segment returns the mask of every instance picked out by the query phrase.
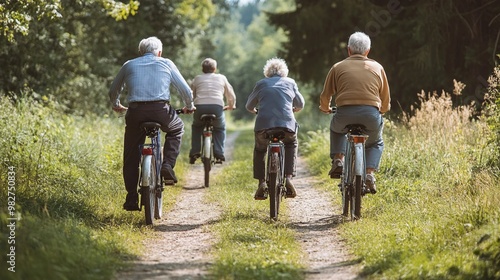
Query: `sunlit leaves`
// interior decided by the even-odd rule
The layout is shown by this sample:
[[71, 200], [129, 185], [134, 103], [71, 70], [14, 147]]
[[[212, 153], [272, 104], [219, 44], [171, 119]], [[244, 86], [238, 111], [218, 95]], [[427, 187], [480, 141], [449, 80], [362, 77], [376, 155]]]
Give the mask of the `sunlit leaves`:
[[207, 0], [185, 0], [180, 3], [176, 9], [176, 13], [184, 17], [186, 17], [193, 21], [197, 21], [201, 26], [205, 26], [208, 22], [211, 16], [215, 15], [215, 7], [212, 2], [213, 1]]
[[112, 0], [103, 0], [103, 4], [106, 10], [108, 15], [112, 16], [115, 20], [119, 21], [122, 20], [126, 20], [130, 15], [132, 16], [136, 14], [139, 8], [140, 3], [137, 1], [130, 0], [129, 4], [125, 4], [121, 2]]
[[26, 36], [29, 32], [29, 25], [32, 20], [39, 20], [43, 18], [54, 20], [61, 17], [59, 10], [61, 9], [60, 0], [19, 0], [15, 1], [11, 0], [6, 0], [4, 4], [0, 4], [0, 33], [10, 42], [15, 42], [14, 38], [17, 33]]

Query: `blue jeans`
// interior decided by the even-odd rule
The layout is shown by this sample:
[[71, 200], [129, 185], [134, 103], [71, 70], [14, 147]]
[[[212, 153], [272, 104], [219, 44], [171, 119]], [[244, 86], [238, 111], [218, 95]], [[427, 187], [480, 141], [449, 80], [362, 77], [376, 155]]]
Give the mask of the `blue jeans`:
[[384, 147], [384, 143], [382, 138], [383, 126], [383, 119], [381, 114], [376, 107], [370, 106], [357, 105], [355, 106], [344, 106], [338, 107], [336, 113], [331, 120], [330, 131], [330, 157], [333, 160], [335, 154], [340, 153], [345, 154], [347, 140], [345, 136], [347, 132], [346, 126], [350, 124], [361, 124], [365, 126], [367, 135], [369, 136], [366, 143], [365, 143], [366, 167], [378, 170], [382, 154]]
[[203, 114], [216, 114], [216, 119], [212, 122], [213, 126], [213, 133], [214, 155], [216, 158], [224, 156], [224, 147], [226, 135], [225, 126], [225, 117], [223, 107], [219, 105], [196, 105], [196, 110], [193, 115], [191, 149], [189, 153], [190, 156], [197, 154], [201, 154], [202, 138], [203, 131], [204, 127], [204, 122], [201, 121], [200, 118]]

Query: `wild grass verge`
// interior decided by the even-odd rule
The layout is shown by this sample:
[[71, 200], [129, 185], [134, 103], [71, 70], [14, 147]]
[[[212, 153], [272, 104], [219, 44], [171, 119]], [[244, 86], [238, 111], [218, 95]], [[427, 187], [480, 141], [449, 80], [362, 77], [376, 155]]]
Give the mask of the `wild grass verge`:
[[[126, 259], [136, 258], [141, 252], [143, 237], [152, 234], [152, 230], [144, 225], [144, 212], [127, 212], [122, 209], [125, 193], [122, 176], [123, 119], [93, 116], [79, 117], [60, 113], [57, 103], [45, 99], [46, 104], [40, 104], [28, 98], [19, 100], [15, 104], [2, 96], [0, 104], [0, 154], [2, 158], [0, 178], [0, 250], [2, 263], [10, 267], [7, 262], [13, 260], [14, 272], [8, 271], [5, 265], [1, 266], [0, 279], [109, 279]], [[164, 209], [168, 210], [181, 186], [167, 189], [173, 199], [165, 202]], [[183, 179], [187, 159], [180, 160], [176, 171]], [[18, 218], [12, 228], [12, 217]], [[12, 251], [16, 256], [7, 256]]]
[[[473, 119], [470, 106], [453, 107], [449, 94], [427, 94], [421, 93], [419, 106], [399, 122], [386, 121], [384, 134], [385, 148], [377, 183], [379, 191], [376, 195], [363, 198], [362, 220], [341, 225], [341, 233], [353, 250], [364, 262], [363, 276], [375, 279], [496, 279], [500, 277], [500, 186], [498, 169], [486, 167], [488, 152], [486, 142], [488, 131], [484, 122]], [[330, 160], [324, 147], [328, 147], [328, 130], [309, 133], [305, 146], [310, 165], [315, 173], [324, 176], [328, 172]], [[330, 189], [337, 198], [336, 203], [340, 203], [340, 195], [335, 187]]]
[[[269, 201], [254, 201], [253, 195], [257, 187], [257, 180], [253, 179], [252, 163], [253, 143], [253, 130], [243, 130], [236, 143], [233, 158], [219, 175], [214, 178], [214, 182], [225, 182], [209, 189], [209, 200], [217, 202], [222, 209], [223, 213], [221, 219], [209, 227], [217, 238], [215, 247], [212, 253], [215, 259], [211, 272], [214, 279], [303, 279], [300, 246], [296, 243], [293, 230], [288, 228], [284, 222], [271, 222], [269, 218]], [[286, 200], [283, 205], [282, 215], [286, 216]]]

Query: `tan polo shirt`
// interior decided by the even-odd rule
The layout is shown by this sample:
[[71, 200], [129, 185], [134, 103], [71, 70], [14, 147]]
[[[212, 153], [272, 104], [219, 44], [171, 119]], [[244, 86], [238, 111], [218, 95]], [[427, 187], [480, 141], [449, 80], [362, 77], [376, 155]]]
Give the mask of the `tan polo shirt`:
[[224, 96], [226, 99], [227, 105], [231, 108], [235, 108], [236, 104], [236, 99], [235, 94], [233, 88], [229, 83], [227, 79], [224, 75], [215, 73], [205, 73], [195, 77], [191, 84], [191, 88], [193, 92], [194, 105], [219, 105], [224, 106]]
[[351, 56], [333, 65], [328, 74], [325, 81], [323, 90], [320, 96], [320, 110], [325, 111], [329, 111], [332, 98], [335, 95], [335, 102], [336, 106], [357, 105], [367, 105], [377, 107], [381, 113], [387, 112], [390, 108], [390, 91], [386, 75], [382, 66], [377, 62], [362, 55], [351, 55]]

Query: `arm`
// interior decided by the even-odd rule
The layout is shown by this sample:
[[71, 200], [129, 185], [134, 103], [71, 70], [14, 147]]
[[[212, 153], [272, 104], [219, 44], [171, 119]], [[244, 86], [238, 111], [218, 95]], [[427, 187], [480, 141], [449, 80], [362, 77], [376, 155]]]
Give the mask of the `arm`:
[[252, 92], [249, 96], [246, 104], [245, 107], [248, 111], [254, 114], [258, 113], [257, 112], [256, 107], [258, 103], [258, 94], [259, 90], [256, 88], [258, 88], [257, 84], [254, 88], [254, 89]]
[[236, 98], [233, 87], [232, 87], [225, 76], [223, 76], [224, 78], [224, 93], [228, 105], [224, 107], [225, 109], [232, 110], [236, 108]]
[[380, 111], [382, 114], [390, 110], [390, 91], [388, 81], [384, 70], [382, 67], [381, 72], [382, 86], [380, 90], [379, 94], [381, 101], [381, 106]]
[[120, 113], [126, 111], [128, 107], [124, 107], [120, 102], [120, 95], [124, 85], [125, 72], [126, 64], [124, 64], [115, 78], [112, 84], [108, 93], [109, 99], [113, 110]]
[[320, 95], [320, 101], [319, 110], [323, 112], [324, 113], [330, 113], [332, 109], [330, 106], [335, 87], [334, 82], [334, 67], [332, 67], [329, 72], [327, 76], [325, 81], [323, 90]]
[[305, 101], [301, 93], [299, 92], [297, 84], [294, 81], [294, 88], [295, 96], [293, 100], [293, 110], [294, 112], [298, 112], [303, 109], [305, 102]]
[[172, 83], [179, 93], [185, 105], [184, 111], [194, 111], [195, 109], [193, 102], [193, 95], [191, 89], [181, 74], [176, 66], [173, 62], [169, 61], [169, 66], [171, 67], [172, 71]]

